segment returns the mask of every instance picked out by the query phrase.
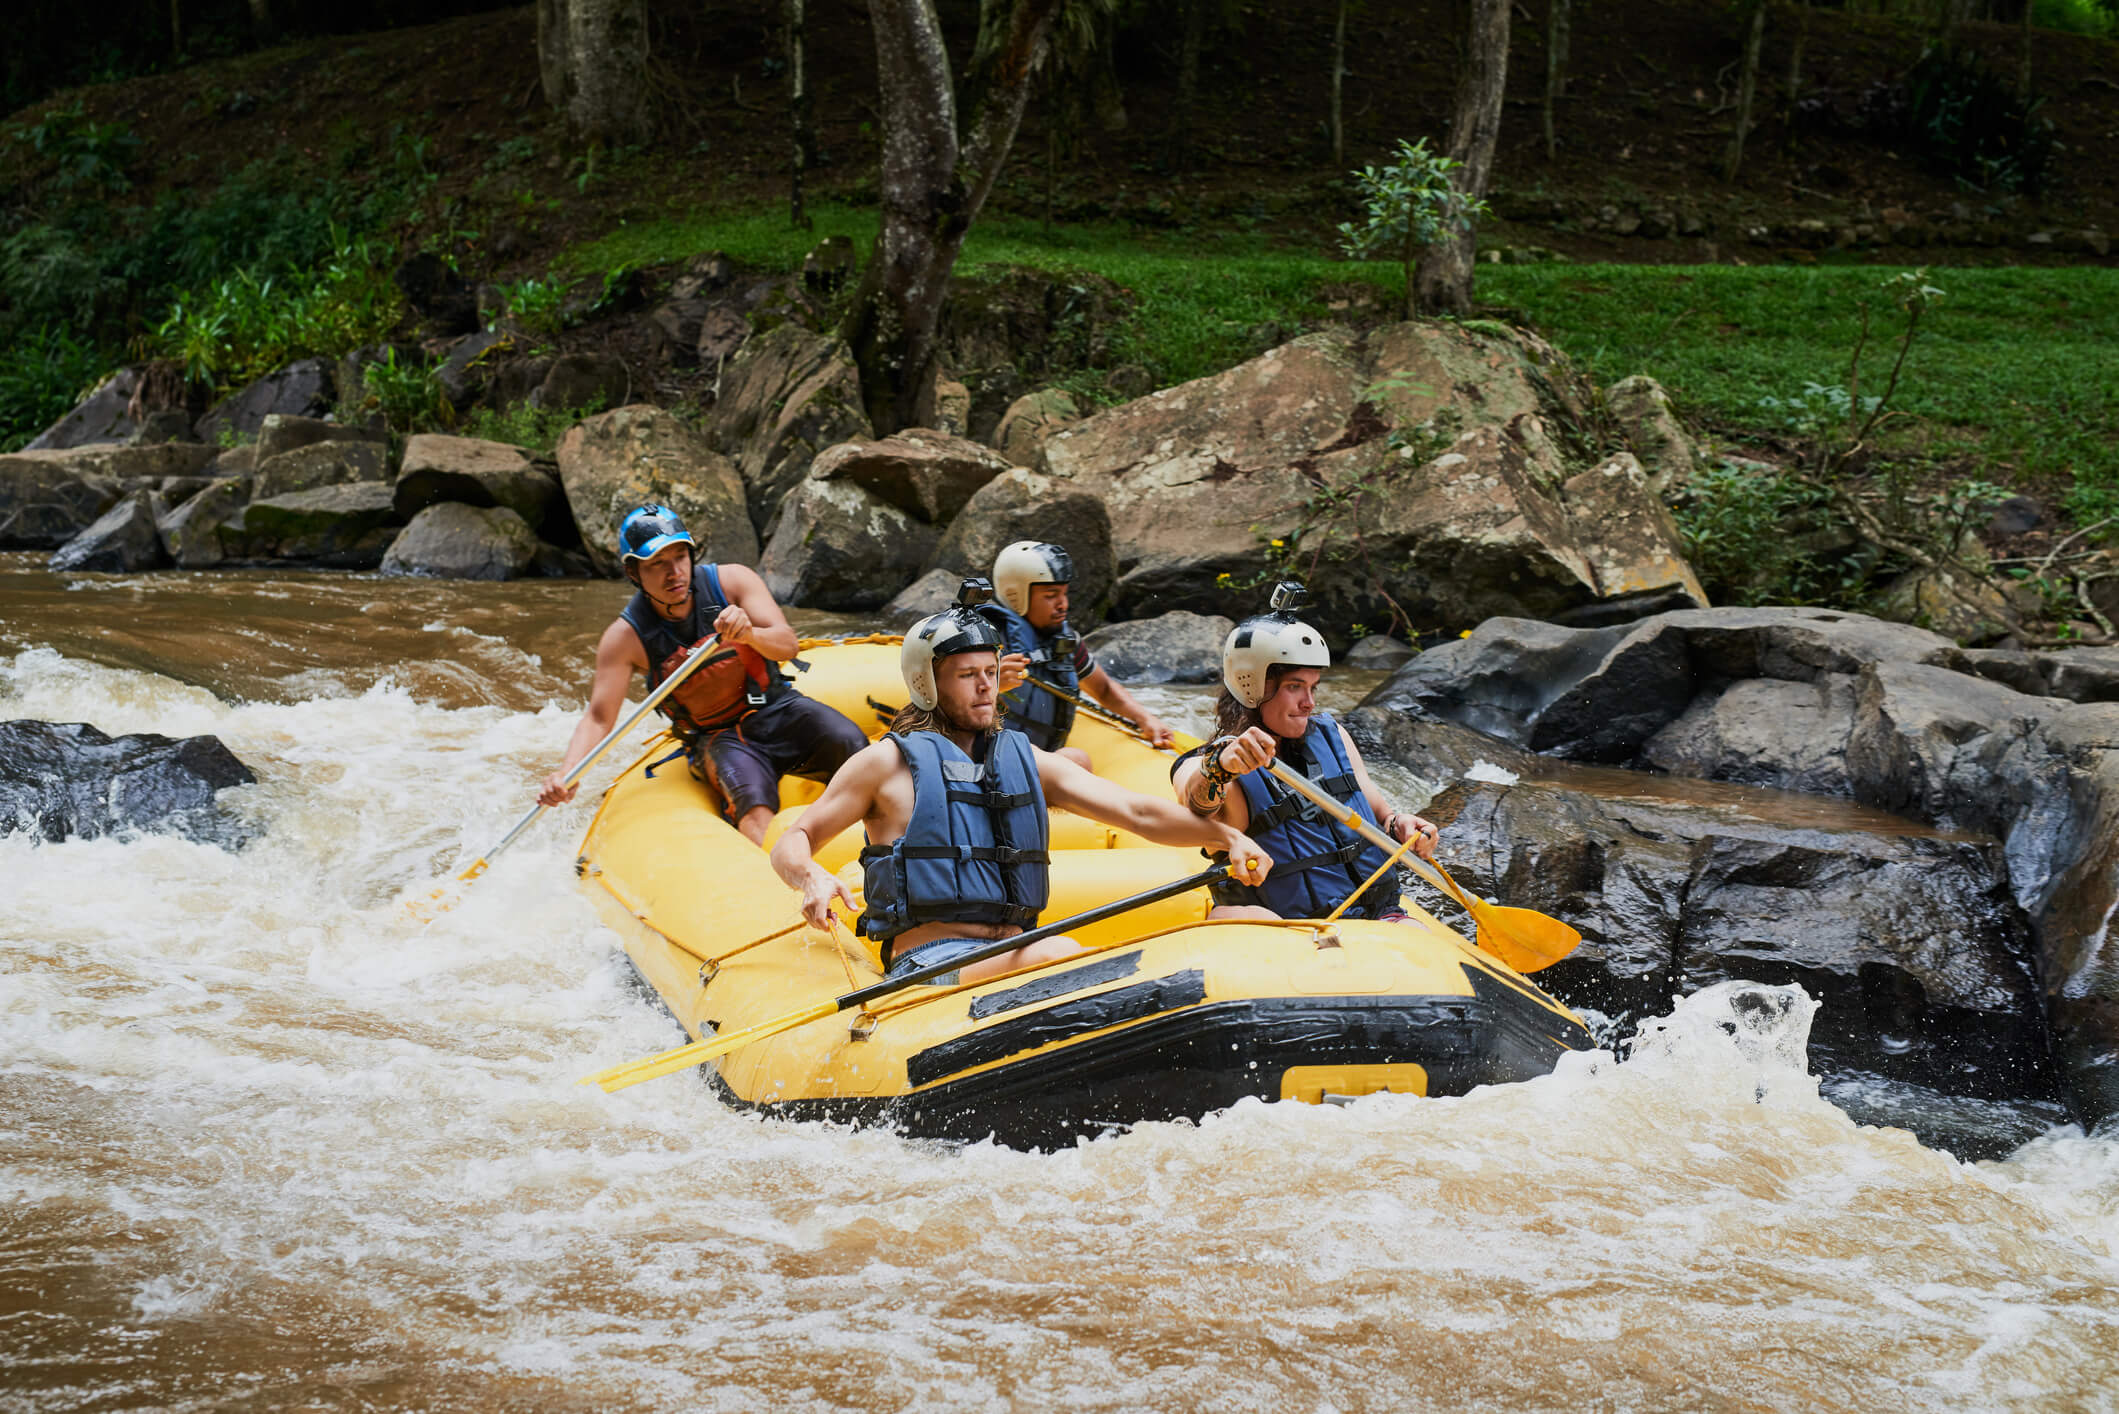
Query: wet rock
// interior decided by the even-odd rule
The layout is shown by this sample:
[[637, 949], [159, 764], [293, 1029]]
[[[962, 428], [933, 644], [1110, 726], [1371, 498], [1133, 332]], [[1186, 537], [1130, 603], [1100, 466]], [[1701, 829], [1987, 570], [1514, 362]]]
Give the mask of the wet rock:
[[399, 522], [394, 510], [392, 488], [385, 482], [360, 482], [303, 491], [252, 502], [218, 528], [224, 554], [231, 559], [309, 561], [331, 568], [372, 569], [378, 566]]
[[991, 444], [1014, 466], [1035, 467], [1045, 444], [1054, 433], [1080, 420], [1080, 409], [1074, 398], [1063, 389], [1043, 389], [1022, 396], [1010, 403], [995, 428]]
[[254, 454], [259, 464], [283, 453], [326, 442], [358, 442], [382, 444], [388, 440], [384, 431], [322, 419], [275, 413], [264, 418], [259, 430]]
[[[625, 515], [641, 504], [660, 503], [678, 512], [693, 535], [703, 559], [756, 563], [760, 542], [746, 511], [743, 481], [729, 458], [716, 452], [675, 414], [649, 405], [632, 405], [593, 417], [568, 430], [556, 451], [562, 485], [585, 549], [600, 574], [619, 575], [615, 534]], [[872, 602], [880, 605], [897, 586]]]
[[762, 532], [768, 529], [783, 497], [807, 476], [814, 458], [827, 447], [874, 436], [860, 398], [858, 374], [845, 342], [784, 323], [749, 340], [725, 370], [707, 434], [713, 446], [732, 457], [744, 486], [751, 523]]
[[879, 440], [847, 442], [824, 450], [812, 463], [810, 477], [819, 480], [843, 479], [858, 484], [900, 509], [934, 525], [943, 525], [958, 515], [978, 490], [1011, 467], [997, 453], [963, 438], [921, 428], [912, 428]]
[[125, 440], [125, 444], [131, 446], [150, 446], [173, 442], [192, 442], [196, 440], [190, 415], [182, 409], [164, 408], [145, 414], [136, 428]]
[[389, 480], [386, 445], [379, 440], [335, 440], [310, 442], [270, 456], [260, 456], [253, 480], [252, 495], [261, 500], [329, 486]]
[[537, 395], [554, 364], [552, 357], [540, 354], [510, 356], [493, 363], [485, 377], [478, 396], [487, 407], [508, 408], [529, 404]]
[[1129, 684], [1208, 683], [1220, 681], [1222, 648], [1235, 623], [1226, 617], [1201, 615], [1179, 610], [1150, 619], [1109, 624], [1086, 636], [1085, 643], [1097, 662], [1114, 678]]
[[1996, 683], [1921, 663], [1879, 662], [1866, 664], [1858, 677], [1855, 719], [1847, 740], [1846, 761], [1856, 799], [1929, 821], [1991, 831], [2003, 824], [1995, 798], [1995, 774], [2010, 748], [2042, 720], [2062, 712], [2069, 704], [2060, 699], [2028, 696]]
[[216, 480], [162, 515], [156, 525], [166, 553], [180, 569], [208, 569], [227, 558], [219, 528], [241, 513], [250, 500], [250, 484], [246, 478], [231, 477]]
[[[1043, 450], [1045, 471], [1106, 503], [1122, 574], [1116, 607], [1135, 616], [1177, 607], [1214, 611], [1225, 597], [1220, 576], [1250, 579], [1271, 569], [1272, 540], [1294, 534], [1319, 487], [1368, 486], [1363, 541], [1385, 592], [1422, 620], [1452, 627], [1506, 612], [1550, 616], [1578, 605], [1670, 587], [1702, 603], [1696, 582], [1675, 549], [1675, 532], [1630, 455], [1577, 475], [1565, 466], [1546, 419], [1581, 420], [1584, 392], [1552, 350], [1527, 335], [1501, 336], [1437, 323], [1385, 325], [1363, 337], [1334, 331], [1305, 337], [1239, 367], [1106, 411], [1051, 436]], [[1383, 607], [1352, 557], [1327, 564], [1312, 585], [1328, 613], [1372, 620]]]
[[1807, 682], [1760, 678], [1738, 680], [1719, 693], [1700, 694], [1678, 718], [1644, 742], [1640, 756], [1646, 763], [1674, 775], [1846, 797], [1854, 794], [1845, 759], [1856, 711], [1856, 679], [1849, 674], [1827, 673]]
[[1636, 374], [1613, 384], [1606, 392], [1606, 404], [1647, 476], [1650, 489], [1661, 498], [1688, 483], [1697, 465], [1693, 443], [1677, 419], [1668, 394], [1654, 378]]
[[958, 576], [989, 576], [999, 551], [1018, 540], [1048, 541], [1067, 548], [1076, 570], [1070, 593], [1070, 620], [1079, 628], [1101, 623], [1111, 589], [1117, 577], [1110, 520], [1103, 502], [1087, 492], [1033, 471], [1016, 469], [997, 476], [973, 495], [945, 532], [926, 568], [946, 569]]
[[940, 535], [934, 527], [909, 515], [853, 481], [810, 478], [788, 494], [758, 564], [761, 575], [779, 603], [816, 609], [867, 610], [882, 607], [919, 576]]
[[255, 782], [255, 776], [214, 736], [175, 739], [146, 733], [113, 738], [85, 723], [0, 722], [0, 833], [24, 828], [51, 842], [136, 830], [173, 832], [204, 842], [239, 845], [248, 834], [239, 820], [216, 804], [218, 790]]
[[129, 488], [116, 477], [77, 468], [68, 461], [69, 451], [41, 451], [0, 455], [0, 549], [55, 549], [94, 523]]
[[567, 354], [553, 360], [541, 384], [529, 399], [531, 405], [547, 409], [598, 410], [625, 405], [632, 400], [634, 381], [623, 359], [614, 354], [599, 352]]
[[1345, 666], [1351, 669], [1367, 671], [1394, 671], [1417, 655], [1418, 649], [1390, 635], [1371, 634], [1355, 642], [1349, 649], [1342, 660]]
[[1668, 1010], [1669, 997], [1732, 979], [1799, 985], [1822, 1002], [1812, 1068], [1829, 1082], [1871, 1079], [2018, 1106], [2014, 1128], [1999, 1136], [1937, 1115], [1915, 1125], [1924, 1138], [1977, 1158], [2004, 1152], [2051, 1124], [2064, 1089], [2039, 1025], [2030, 929], [2009, 891], [2002, 845], [1990, 838], [1952, 835], [1849, 806], [1816, 810], [1787, 795], [1543, 763], [1465, 729], [1362, 708], [1347, 718], [1371, 763], [1386, 762], [1429, 780], [1452, 780], [1481, 760], [1521, 775], [1515, 783], [1460, 781], [1424, 809], [1444, 824], [1442, 861], [1468, 890], [1572, 922], [1585, 936], [1581, 949], [1537, 978], [1562, 999], [1624, 1022]]
[[11, 456], [58, 466], [86, 476], [106, 478], [133, 487], [162, 478], [197, 473], [215, 459], [216, 450], [196, 443], [166, 443], [153, 445], [91, 444], [64, 450], [15, 453]]
[[531, 568], [531, 573], [541, 578], [594, 578], [597, 572], [588, 558], [582, 551], [556, 546], [547, 542], [539, 542]]
[[948, 436], [961, 439], [967, 436], [971, 410], [971, 397], [968, 386], [950, 376], [937, 364], [932, 378], [915, 405], [915, 421], [923, 427]]
[[721, 369], [741, 348], [750, 336], [751, 326], [747, 313], [740, 305], [732, 302], [723, 302], [709, 306], [702, 311], [694, 340], [695, 358], [701, 366], [711, 369]]
[[490, 378], [515, 350], [515, 337], [508, 332], [495, 330], [470, 334], [454, 343], [433, 373], [434, 380], [451, 405], [459, 411], [469, 408], [484, 395]]
[[209, 410], [195, 425], [199, 441], [213, 447], [231, 438], [253, 440], [261, 434], [265, 418], [274, 414], [319, 418], [330, 410], [336, 397], [334, 369], [328, 361], [316, 358], [299, 360], [232, 393]]
[[922, 618], [949, 609], [956, 601], [964, 576], [950, 569], [935, 569], [929, 571], [897, 594], [878, 614], [883, 621], [897, 627], [904, 627]]
[[136, 429], [130, 417], [130, 406], [139, 385], [138, 369], [121, 368], [93, 390], [77, 405], [27, 444], [22, 450], [61, 450], [89, 443], [126, 441]]
[[157, 529], [153, 491], [143, 488], [129, 493], [96, 521], [52, 554], [48, 567], [55, 572], [74, 571], [108, 573], [127, 573], [158, 568], [170, 563]]
[[562, 498], [560, 483], [548, 472], [534, 464], [520, 448], [487, 440], [423, 433], [408, 440], [395, 484], [397, 514], [409, 520], [427, 507], [440, 502], [459, 502], [472, 507], [507, 507], [534, 530], [541, 530]]
[[535, 533], [519, 514], [504, 506], [482, 508], [445, 501], [420, 511], [392, 542], [379, 567], [384, 574], [479, 580], [505, 580], [523, 576], [535, 563], [540, 545]]

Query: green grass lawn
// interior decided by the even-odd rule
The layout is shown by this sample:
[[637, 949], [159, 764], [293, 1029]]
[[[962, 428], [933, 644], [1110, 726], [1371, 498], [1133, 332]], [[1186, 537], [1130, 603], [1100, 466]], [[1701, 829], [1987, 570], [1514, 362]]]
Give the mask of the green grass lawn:
[[[1806, 383], [1843, 385], [1864, 299], [1872, 305], [1872, 335], [1860, 392], [1882, 392], [1902, 319], [1881, 288], [1896, 266], [1636, 266], [1556, 264], [1480, 267], [1480, 302], [1514, 311], [1603, 382], [1641, 371], [1657, 377], [1692, 415], [1725, 429], [1775, 431], [1784, 418], [1760, 400], [1801, 396]], [[1894, 404], [1913, 418], [1896, 424], [1887, 445], [1974, 456], [1985, 478], [2068, 492], [2075, 515], [2089, 521], [2119, 508], [2119, 271], [2082, 268], [1951, 268], [1930, 273], [1946, 297], [1924, 321]], [[1130, 289], [1139, 302], [1129, 353], [1167, 384], [1217, 371], [1247, 356], [1254, 325], [1327, 318], [1326, 288], [1371, 284], [1387, 308], [1400, 289], [1396, 266], [1276, 251], [1262, 235], [1137, 232], [1128, 228], [1058, 227], [1048, 234], [1033, 221], [997, 219], [974, 228], [961, 269], [1008, 263], [1097, 273]], [[715, 215], [630, 226], [569, 253], [564, 266], [584, 274], [624, 264], [659, 264], [718, 247], [745, 263], [790, 268], [823, 235], [847, 234], [864, 257], [875, 230], [874, 212], [824, 205], [813, 233], [790, 231], [781, 211]]]

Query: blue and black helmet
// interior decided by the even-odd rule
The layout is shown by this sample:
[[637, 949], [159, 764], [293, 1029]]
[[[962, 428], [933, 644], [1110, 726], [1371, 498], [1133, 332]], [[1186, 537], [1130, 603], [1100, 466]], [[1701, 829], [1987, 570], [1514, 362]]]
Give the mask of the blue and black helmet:
[[626, 515], [619, 528], [617, 539], [621, 565], [646, 560], [672, 543], [682, 543], [690, 547], [696, 559], [697, 544], [675, 512], [660, 504], [647, 504], [638, 507]]

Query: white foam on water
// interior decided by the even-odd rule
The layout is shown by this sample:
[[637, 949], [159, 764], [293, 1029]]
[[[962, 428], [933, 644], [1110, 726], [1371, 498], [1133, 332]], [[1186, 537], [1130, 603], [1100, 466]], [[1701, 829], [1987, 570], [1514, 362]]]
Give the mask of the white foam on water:
[[1469, 781], [1512, 787], [1520, 782], [1520, 775], [1487, 761], [1482, 758], [1465, 771], [1464, 778]]
[[578, 1077], [675, 1041], [577, 892], [569, 863], [592, 799], [555, 811], [429, 926], [406, 910], [514, 821], [564, 745], [572, 713], [436, 708], [393, 686], [298, 704], [230, 704], [167, 680], [28, 651], [0, 665], [0, 709], [121, 731], [216, 732], [262, 779], [225, 797], [262, 831], [241, 854], [160, 836], [55, 844], [0, 838], [0, 1176], [10, 1243], [66, 1277], [11, 1379], [40, 1381], [48, 1402], [179, 1403], [277, 1384], [273, 1403], [321, 1402], [370, 1366], [392, 1372], [366, 1398], [385, 1407], [575, 1402], [624, 1407], [1465, 1408], [1988, 1408], [2119, 1386], [2119, 1144], [2058, 1131], [1999, 1164], [1964, 1165], [1897, 1130], [1862, 1128], [1819, 1097], [1803, 1055], [1812, 1004], [1799, 992], [1732, 982], [1680, 1000], [1616, 1055], [1578, 1053], [1542, 1079], [1446, 1099], [1376, 1095], [1342, 1108], [1246, 1102], [1196, 1123], [1154, 1124], [1045, 1155], [763, 1120], [725, 1108], [691, 1076], [602, 1095]]

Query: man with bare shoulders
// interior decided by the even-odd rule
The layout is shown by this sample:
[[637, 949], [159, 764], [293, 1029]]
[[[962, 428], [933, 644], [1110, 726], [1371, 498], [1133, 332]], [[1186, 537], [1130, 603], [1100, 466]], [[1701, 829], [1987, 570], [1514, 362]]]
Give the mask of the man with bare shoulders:
[[[961, 957], [1032, 926], [1048, 901], [1048, 803], [1164, 844], [1211, 846], [1261, 881], [1269, 867], [1255, 845], [1236, 829], [1103, 780], [1064, 757], [1034, 748], [1020, 732], [998, 729], [1002, 634], [975, 607], [991, 589], [969, 580], [957, 607], [914, 624], [905, 637], [900, 664], [911, 699], [888, 735], [853, 757], [775, 846], [771, 862], [782, 879], [801, 892], [804, 917], [824, 929], [834, 897], [853, 907], [849, 890], [813, 859], [813, 849], [859, 821], [865, 826], [863, 934], [879, 942], [889, 976], [900, 976]], [[969, 983], [1081, 951], [1071, 938], [1053, 937], [947, 975]]]
[[1330, 658], [1321, 634], [1291, 613], [1304, 591], [1291, 583], [1275, 589], [1273, 612], [1245, 620], [1232, 631], [1224, 645], [1224, 690], [1217, 704], [1217, 739], [1182, 756], [1172, 771], [1176, 796], [1198, 815], [1250, 833], [1275, 862], [1271, 877], [1256, 886], [1223, 878], [1211, 886], [1215, 918], [1323, 918], [1351, 898], [1349, 916], [1404, 922], [1396, 870], [1389, 871], [1353, 897], [1388, 857], [1381, 848], [1336, 822], [1265, 769], [1276, 759], [1393, 839], [1413, 841], [1413, 853], [1433, 859], [1438, 828], [1414, 813], [1395, 811], [1371, 780], [1356, 744], [1330, 716], [1316, 710], [1315, 691]]
[[712, 656], [660, 704], [686, 749], [693, 773], [720, 791], [728, 818], [751, 841], [760, 844], [779, 805], [778, 780], [788, 773], [822, 781], [868, 743], [861, 729], [843, 714], [796, 691], [778, 665], [796, 656], [798, 638], [758, 573], [741, 565], [696, 561], [696, 543], [673, 511], [647, 504], [627, 514], [618, 534], [621, 563], [638, 591], [599, 641], [589, 701], [560, 766], [543, 784], [537, 800], [548, 807], [571, 799], [575, 792], [562, 778], [614, 725], [636, 671], [658, 686], [713, 634]]

